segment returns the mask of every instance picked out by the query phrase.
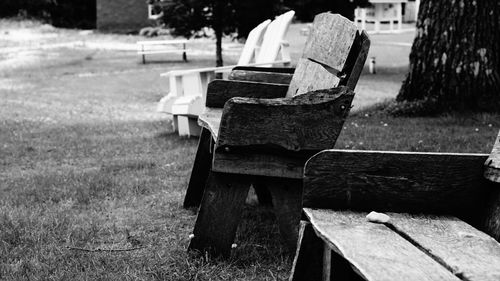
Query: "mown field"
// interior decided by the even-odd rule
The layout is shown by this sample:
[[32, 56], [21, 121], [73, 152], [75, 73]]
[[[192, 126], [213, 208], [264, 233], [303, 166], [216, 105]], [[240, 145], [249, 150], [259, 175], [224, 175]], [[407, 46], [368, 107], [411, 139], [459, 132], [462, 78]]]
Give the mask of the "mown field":
[[[133, 55], [108, 51], [58, 49], [41, 53], [27, 53], [8, 63], [0, 63], [0, 280], [287, 280], [293, 258], [281, 242], [272, 212], [265, 207], [247, 206], [237, 237], [237, 245], [230, 260], [221, 261], [186, 251], [196, 215], [194, 210], [184, 210], [181, 205], [197, 143], [195, 139], [180, 138], [172, 132], [169, 119], [154, 112], [156, 103], [164, 93], [165, 85], [158, 82], [158, 75], [168, 64], [139, 65]], [[500, 116], [492, 114], [449, 115], [430, 118], [393, 118], [373, 107], [350, 115], [335, 147], [343, 149], [433, 151], [489, 153], [500, 126]], [[196, 62], [200, 65], [210, 65], [210, 57]], [[172, 62], [168, 67], [180, 66]]]

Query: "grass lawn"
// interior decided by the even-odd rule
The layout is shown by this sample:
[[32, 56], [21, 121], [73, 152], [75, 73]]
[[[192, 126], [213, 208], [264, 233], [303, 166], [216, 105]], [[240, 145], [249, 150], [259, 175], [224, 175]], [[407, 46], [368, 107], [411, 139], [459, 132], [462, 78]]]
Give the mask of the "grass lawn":
[[[237, 247], [228, 261], [218, 261], [186, 251], [195, 218], [195, 211], [182, 209], [181, 205], [197, 143], [196, 139], [183, 139], [172, 133], [169, 120], [153, 111], [165, 87], [158, 82], [158, 74], [167, 67], [186, 66], [178, 63], [138, 65], [136, 57], [108, 51], [60, 49], [48, 51], [20, 64], [10, 65], [0, 63], [0, 280], [287, 280], [293, 258], [281, 242], [272, 212], [265, 208], [248, 206], [237, 234]], [[450, 115], [433, 118], [392, 118], [373, 108], [350, 115], [337, 143], [336, 148], [489, 153], [500, 126], [500, 115], [482, 114], [463, 116]], [[198, 60], [199, 65], [209, 64], [210, 57]]]

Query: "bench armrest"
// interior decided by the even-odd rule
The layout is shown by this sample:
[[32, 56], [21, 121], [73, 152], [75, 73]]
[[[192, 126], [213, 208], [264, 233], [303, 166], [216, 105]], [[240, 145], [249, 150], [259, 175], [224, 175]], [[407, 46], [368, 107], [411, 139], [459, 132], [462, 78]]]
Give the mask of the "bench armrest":
[[230, 80], [249, 81], [271, 83], [286, 84], [290, 84], [295, 68], [279, 68], [257, 67], [240, 66], [233, 68], [228, 78]]
[[319, 150], [333, 147], [350, 109], [354, 93], [346, 87], [338, 87], [310, 92], [290, 98], [266, 99], [244, 98], [233, 98], [225, 104], [220, 124], [217, 142], [217, 149], [229, 150], [233, 147], [263, 146], [280, 147], [289, 151], [302, 151]]
[[206, 106], [212, 108], [222, 108], [227, 101], [232, 98], [237, 97], [260, 98], [280, 98], [285, 97], [289, 85], [269, 83], [260, 83], [244, 81], [221, 80], [217, 79], [209, 83], [207, 91]]

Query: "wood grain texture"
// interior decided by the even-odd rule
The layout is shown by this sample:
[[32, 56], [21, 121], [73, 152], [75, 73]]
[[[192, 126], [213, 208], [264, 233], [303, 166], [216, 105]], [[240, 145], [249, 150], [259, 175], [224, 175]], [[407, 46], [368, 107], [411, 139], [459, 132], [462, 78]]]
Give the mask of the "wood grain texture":
[[339, 86], [340, 79], [335, 73], [333, 74], [328, 71], [321, 65], [304, 58], [300, 58], [295, 72], [291, 81], [290, 80], [290, 85], [286, 94], [286, 97], [292, 97], [312, 91], [333, 88]]
[[300, 221], [297, 249], [294, 259], [289, 281], [321, 281], [323, 269], [322, 265], [323, 251], [323, 241], [317, 237], [310, 222], [304, 221]]
[[197, 250], [201, 252], [207, 252], [214, 256], [218, 256], [229, 257], [232, 245], [241, 216], [242, 209], [250, 186], [250, 180], [242, 176], [238, 176], [211, 172], [205, 190], [194, 228], [194, 238], [190, 241], [189, 250]]
[[302, 181], [295, 179], [269, 178], [266, 180], [266, 184], [271, 194], [274, 211], [277, 218], [281, 236], [284, 240], [289, 248], [292, 252], [296, 250], [302, 203]]
[[387, 213], [390, 217], [389, 223], [400, 233], [408, 237], [430, 255], [441, 261], [450, 271], [458, 277], [464, 280], [479, 281], [496, 281], [500, 280], [500, 244], [490, 236], [482, 232], [462, 221], [454, 217], [433, 216], [425, 215], [414, 215], [395, 213]]
[[230, 80], [244, 81], [259, 82], [266, 83], [285, 84], [289, 84], [292, 78], [293, 73], [286, 73], [272, 72], [260, 71], [238, 70], [233, 70], [230, 74], [228, 78]]
[[485, 167], [484, 176], [491, 181], [495, 182], [500, 183], [500, 132], [499, 134], [493, 148], [491, 153], [485, 163]]
[[482, 176], [482, 166], [487, 156], [479, 154], [424, 153], [377, 151], [362, 151], [329, 150], [318, 153], [307, 162], [304, 173], [304, 190], [303, 203], [304, 207], [339, 209], [345, 209], [406, 212], [447, 213], [460, 217], [477, 226], [484, 217], [484, 212], [490, 191], [491, 184]]
[[222, 115], [217, 142], [217, 149], [223, 149], [234, 146], [266, 146], [270, 145], [291, 151], [312, 150], [318, 150], [333, 147], [349, 111], [354, 93], [345, 87], [311, 92], [291, 98], [277, 99], [264, 99], [234, 98], [227, 102]]
[[214, 154], [212, 170], [218, 172], [224, 173], [241, 174], [286, 178], [297, 179], [302, 179], [304, 165], [310, 155], [306, 154], [302, 154], [298, 155], [291, 153], [287, 155], [278, 155], [267, 153], [257, 152], [250, 150], [240, 151], [233, 153], [218, 152]]
[[339, 72], [343, 70], [346, 62], [347, 57], [357, 34], [357, 28], [355, 24], [346, 18], [345, 18], [337, 14], [323, 13], [316, 16], [314, 20], [312, 30], [306, 43], [302, 57], [316, 62], [326, 66]]
[[490, 235], [500, 242], [500, 188], [497, 186], [495, 186], [490, 194], [489, 199], [487, 210], [485, 217], [485, 226], [484, 228], [486, 233]]
[[222, 108], [228, 100], [234, 97], [265, 98], [280, 98], [285, 97], [288, 85], [269, 83], [262, 83], [241, 81], [223, 80], [216, 79], [209, 84], [207, 92], [206, 106], [212, 108]]
[[293, 74], [295, 70], [295, 68], [289, 67], [268, 67], [250, 66], [236, 66], [238, 67], [234, 67], [233, 70], [237, 70], [254, 71], [273, 72], [274, 73], [284, 73]]
[[198, 118], [198, 123], [200, 126], [205, 128], [210, 131], [214, 140], [217, 140], [219, 129], [221, 119], [223, 111], [223, 109], [221, 108], [212, 108], [206, 107], [203, 112]]
[[349, 211], [315, 210], [305, 207], [304, 212], [312, 224], [317, 236], [329, 244], [330, 248], [349, 262], [355, 271], [366, 280], [374, 281], [381, 280], [410, 280], [414, 281], [437, 280], [461, 280], [430, 257], [383, 224], [368, 223], [365, 217], [367, 213], [357, 213]]
[[213, 144], [212, 137], [210, 131], [202, 127], [202, 130], [199, 141], [197, 151], [193, 165], [183, 205], [184, 208], [197, 207], [199, 206], [202, 198], [206, 182], [208, 178], [211, 168], [211, 164], [213, 156]]
[[340, 85], [344, 85], [348, 87], [354, 91], [360, 76], [365, 64], [368, 54], [371, 42], [366, 32], [362, 30], [362, 33], [357, 37], [349, 55], [347, 59], [346, 66], [342, 72], [346, 75], [340, 80]]

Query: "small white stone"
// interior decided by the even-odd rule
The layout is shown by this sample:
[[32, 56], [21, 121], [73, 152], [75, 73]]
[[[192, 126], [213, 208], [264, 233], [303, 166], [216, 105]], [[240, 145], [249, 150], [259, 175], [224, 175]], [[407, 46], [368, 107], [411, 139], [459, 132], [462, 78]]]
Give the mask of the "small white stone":
[[389, 222], [390, 218], [388, 215], [381, 213], [379, 213], [372, 211], [366, 217], [369, 222], [378, 223], [385, 223]]
[[234, 242], [231, 246], [232, 249], [236, 248], [237, 246], [236, 242], [235, 244]]
[[192, 239], [196, 236], [193, 234], [191, 234], [188, 236], [190, 240], [191, 239]]

